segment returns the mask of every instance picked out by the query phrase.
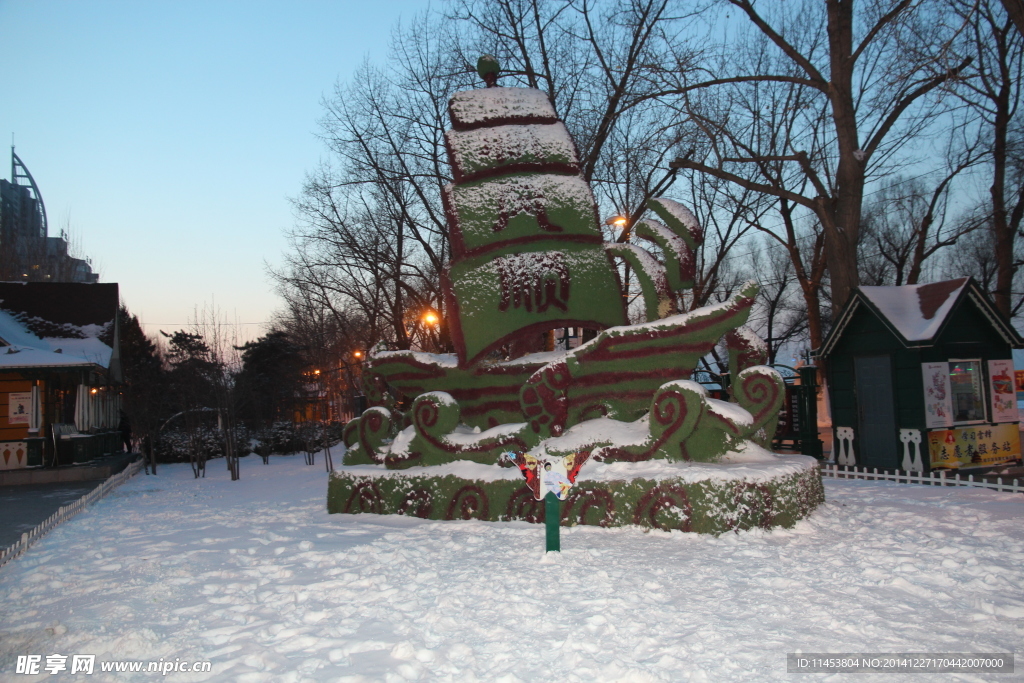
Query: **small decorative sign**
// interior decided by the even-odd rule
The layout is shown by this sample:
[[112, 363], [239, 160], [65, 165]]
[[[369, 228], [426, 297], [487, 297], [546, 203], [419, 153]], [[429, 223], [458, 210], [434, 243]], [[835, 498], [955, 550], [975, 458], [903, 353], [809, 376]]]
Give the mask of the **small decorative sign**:
[[538, 458], [526, 453], [505, 452], [502, 457], [517, 466], [525, 478], [528, 486], [536, 499], [545, 500], [546, 552], [560, 552], [559, 526], [561, 519], [560, 502], [567, 498], [582, 466], [590, 458], [590, 451], [574, 453], [561, 458], [547, 459]]
[[992, 423], [1016, 422], [1019, 420], [1014, 380], [1014, 369], [1012, 360], [988, 360], [989, 377], [991, 397]]
[[8, 424], [30, 424], [31, 404], [32, 392], [12, 392], [8, 394], [9, 409]]
[[546, 459], [537, 458], [525, 453], [507, 452], [503, 454], [505, 459], [518, 466], [534, 496], [538, 500], [542, 500], [547, 492], [553, 493], [559, 500], [566, 500], [583, 464], [590, 458], [590, 451], [571, 454], [562, 458]]

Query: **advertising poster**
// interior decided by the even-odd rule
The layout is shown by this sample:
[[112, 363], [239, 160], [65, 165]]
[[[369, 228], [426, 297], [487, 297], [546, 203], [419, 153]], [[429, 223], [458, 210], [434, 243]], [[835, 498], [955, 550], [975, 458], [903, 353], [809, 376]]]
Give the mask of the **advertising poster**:
[[1018, 414], [1016, 394], [1014, 383], [1014, 369], [1012, 360], [992, 360], [988, 362], [992, 410], [992, 423], [1018, 422]]
[[996, 425], [984, 425], [944, 430], [936, 430], [928, 433], [928, 445], [931, 468], [964, 468], [990, 466], [999, 464], [1020, 458], [1020, 433], [1017, 423]]
[[1018, 400], [1024, 400], [1024, 370], [1015, 370], [1015, 386], [1017, 394]]
[[9, 405], [8, 424], [29, 424], [30, 420], [31, 402], [31, 392], [13, 392], [8, 394]]
[[952, 402], [948, 363], [922, 363], [926, 416], [926, 428], [946, 427], [952, 425]]

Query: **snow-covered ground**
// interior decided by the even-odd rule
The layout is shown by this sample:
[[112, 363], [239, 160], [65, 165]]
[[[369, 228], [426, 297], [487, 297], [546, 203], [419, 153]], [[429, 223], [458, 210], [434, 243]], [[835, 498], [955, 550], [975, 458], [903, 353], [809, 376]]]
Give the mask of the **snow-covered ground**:
[[[311, 468], [299, 457], [274, 457], [268, 467], [252, 456], [242, 461], [242, 480], [231, 483], [221, 461], [211, 462], [206, 480], [194, 480], [188, 465], [162, 466], [158, 477], [138, 476], [78, 517], [54, 530], [22, 557], [0, 569], [0, 681], [46, 678], [15, 674], [17, 655], [68, 655], [96, 654], [96, 672], [91, 677], [57, 673], [54, 680], [154, 680], [154, 674], [103, 674], [99, 663], [119, 660], [212, 661], [212, 674], [170, 674], [166, 680], [715, 681], [850, 680], [842, 675], [786, 674], [786, 652], [1012, 652], [1024, 639], [1024, 496], [988, 491], [826, 480], [827, 504], [794, 529], [708, 536], [580, 527], [563, 530], [561, 556], [543, 557], [544, 527], [524, 523], [434, 522], [414, 518], [325, 514], [326, 477], [321, 459]], [[855, 680], [1021, 680], [1022, 662], [1014, 674], [858, 675]]]

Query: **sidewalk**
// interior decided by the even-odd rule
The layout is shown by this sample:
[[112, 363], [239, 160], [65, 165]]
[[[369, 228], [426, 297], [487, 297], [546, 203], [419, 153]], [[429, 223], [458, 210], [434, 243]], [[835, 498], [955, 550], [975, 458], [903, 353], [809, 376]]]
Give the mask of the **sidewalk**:
[[68, 467], [9, 470], [0, 473], [0, 549], [6, 548], [20, 539], [22, 533], [29, 531], [47, 519], [61, 507], [72, 502], [93, 490], [111, 476], [123, 470], [140, 455], [136, 453], [122, 453], [105, 457], [87, 464]]
[[101, 481], [82, 481], [66, 483], [32, 484], [0, 487], [0, 510], [4, 511], [0, 519], [0, 549], [6, 548], [20, 539], [22, 533], [29, 531], [45, 520], [62, 506], [74, 501], [100, 485]]

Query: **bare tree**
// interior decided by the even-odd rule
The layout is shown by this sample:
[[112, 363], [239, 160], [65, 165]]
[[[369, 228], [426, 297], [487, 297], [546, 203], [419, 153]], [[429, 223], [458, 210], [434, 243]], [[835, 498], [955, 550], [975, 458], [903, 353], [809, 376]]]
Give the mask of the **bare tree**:
[[[502, 65], [502, 85], [536, 87], [545, 91], [577, 142], [584, 177], [591, 183], [602, 214], [626, 216], [628, 228], [614, 238], [624, 240], [650, 198], [664, 193], [676, 176], [667, 166], [677, 134], [665, 121], [665, 105], [651, 96], [656, 84], [651, 77], [662, 53], [687, 54], [680, 30], [688, 19], [677, 0], [640, 0], [612, 4], [578, 0], [463, 0], [450, 3], [444, 13], [421, 15], [393, 38], [395, 61], [380, 70], [365, 64], [348, 85], [340, 84], [326, 104], [321, 134], [333, 157], [310, 175], [296, 206], [298, 222], [290, 237], [292, 247], [285, 266], [274, 274], [280, 286], [300, 291], [339, 320], [355, 315], [367, 322], [370, 335], [400, 348], [431, 346], [431, 350], [449, 350], [446, 320], [439, 281], [450, 255], [441, 194], [450, 177], [444, 143], [448, 99], [453, 92], [477, 86], [473, 65], [481, 54], [495, 54]], [[439, 313], [439, 325], [424, 324], [424, 314]]]
[[1008, 15], [1014, 24], [1019, 33], [1024, 34], [1024, 0], [1002, 0], [1002, 3]]
[[767, 344], [769, 365], [776, 364], [780, 349], [786, 344], [804, 337], [807, 331], [807, 312], [801, 304], [801, 298], [793, 290], [799, 284], [793, 274], [794, 266], [784, 247], [775, 240], [765, 236], [763, 240], [763, 249], [758, 249], [750, 255], [759, 286], [758, 300], [748, 325], [759, 332]]
[[368, 349], [378, 341], [372, 323], [364, 318], [355, 310], [333, 308], [329, 299], [324, 299], [318, 290], [282, 286], [279, 290], [286, 302], [286, 308], [276, 315], [274, 329], [286, 330], [290, 339], [301, 349], [307, 366], [323, 369], [325, 387], [329, 401], [337, 407], [332, 419], [341, 420], [354, 414], [359, 387], [361, 363]]
[[195, 312], [192, 328], [194, 337], [202, 340], [206, 347], [213, 402], [216, 409], [227, 468], [233, 482], [240, 478], [239, 462], [240, 446], [237, 442], [239, 424], [235, 379], [241, 368], [241, 359], [238, 352], [239, 343], [237, 326], [230, 325], [218, 311], [214, 305], [210, 304]]
[[1024, 162], [1024, 131], [1018, 118], [1022, 96], [1021, 80], [1024, 75], [1024, 36], [1013, 25], [1003, 6], [995, 0], [956, 0], [953, 8], [968, 26], [962, 50], [974, 62], [971, 72], [955, 90], [969, 107], [979, 115], [986, 146], [986, 155], [991, 174], [989, 187], [990, 203], [990, 226], [996, 266], [996, 279], [992, 290], [996, 306], [1007, 316], [1019, 305], [1014, 305], [1012, 289], [1015, 274], [1022, 263], [1014, 257], [1016, 238], [1020, 233], [1024, 216], [1024, 184], [1018, 170]]
[[919, 284], [926, 261], [942, 249], [956, 244], [961, 237], [981, 226], [978, 219], [968, 216], [949, 216], [950, 192], [954, 179], [978, 162], [977, 143], [962, 151], [959, 157], [948, 163], [944, 175], [939, 182], [930, 187], [920, 178], [909, 179], [897, 177], [885, 183], [865, 207], [859, 260], [861, 281], [870, 285], [888, 285]]
[[[926, 129], [938, 105], [930, 96], [949, 80], [958, 78], [971, 60], [950, 63], [949, 49], [952, 33], [943, 19], [940, 2], [864, 2], [855, 13], [852, 0], [774, 4], [765, 13], [751, 0], [728, 0], [727, 6], [738, 9], [749, 22], [753, 52], [745, 54], [734, 43], [727, 46], [742, 58], [725, 60], [718, 71], [694, 80], [692, 68], [666, 71], [664, 97], [677, 97], [688, 117], [703, 126], [710, 140], [700, 157], [678, 159], [673, 166], [709, 174], [792, 204], [814, 215], [824, 234], [824, 252], [831, 279], [833, 311], [843, 305], [858, 282], [857, 259], [863, 194], [869, 180], [884, 174], [909, 140]], [[711, 119], [702, 113], [697, 92], [724, 89], [734, 92], [767, 84], [782, 84], [796, 88], [792, 104], [806, 109], [816, 123], [776, 139], [780, 129], [767, 126], [766, 137], [744, 138], [742, 131], [756, 125], [749, 111], [731, 109], [732, 117]], [[784, 174], [764, 174], [763, 166], [782, 163], [787, 169]]]

